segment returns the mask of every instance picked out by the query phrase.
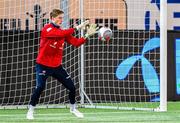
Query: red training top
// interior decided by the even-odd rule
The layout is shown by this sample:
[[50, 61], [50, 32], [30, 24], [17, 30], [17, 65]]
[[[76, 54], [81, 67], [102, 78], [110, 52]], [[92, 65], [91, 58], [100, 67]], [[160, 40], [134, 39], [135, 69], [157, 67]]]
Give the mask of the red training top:
[[64, 42], [66, 41], [74, 46], [78, 47], [79, 46], [84, 43], [85, 43], [86, 40], [83, 38], [79, 38], [79, 39], [72, 36], [75, 30], [74, 28], [70, 28], [66, 30], [63, 30], [51, 23], [44, 26], [41, 33], [40, 44], [39, 52], [36, 61], [39, 65], [40, 64], [50, 67], [57, 67], [62, 64], [62, 60], [63, 52]]

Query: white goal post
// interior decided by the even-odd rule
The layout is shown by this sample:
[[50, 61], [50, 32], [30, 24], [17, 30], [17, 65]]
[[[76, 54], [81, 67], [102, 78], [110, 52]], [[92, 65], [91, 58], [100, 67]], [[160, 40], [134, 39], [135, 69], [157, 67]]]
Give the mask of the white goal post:
[[[65, 28], [73, 27], [88, 18], [91, 23], [96, 23], [99, 27], [106, 26], [110, 28], [113, 32], [113, 38], [108, 42], [104, 42], [99, 39], [97, 34], [91, 37], [85, 44], [78, 48], [72, 46], [67, 43], [65, 44], [63, 60], [63, 66], [68, 71], [72, 78], [76, 87], [76, 97], [77, 103], [80, 107], [91, 108], [119, 109], [134, 110], [167, 111], [167, 0], [80, 0], [28, 0], [24, 1], [20, 0], [1, 0], [0, 5], [0, 81], [0, 109], [9, 108], [27, 108], [32, 93], [35, 87], [35, 60], [37, 56], [39, 46], [40, 30], [45, 24], [50, 22], [49, 17], [49, 13], [52, 9], [57, 8], [61, 9], [65, 12], [62, 27]], [[41, 95], [38, 107], [50, 107], [54, 108], [67, 107], [69, 103], [68, 92], [62, 85], [62, 84], [53, 78], [49, 77], [46, 84], [46, 88]], [[74, 36], [81, 37], [86, 33], [82, 30], [78, 32], [75, 32]]]
[[160, 0], [160, 4], [161, 8], [160, 13], [160, 35], [161, 33], [160, 38], [160, 88], [161, 86], [160, 91], [160, 111], [167, 111], [167, 0]]

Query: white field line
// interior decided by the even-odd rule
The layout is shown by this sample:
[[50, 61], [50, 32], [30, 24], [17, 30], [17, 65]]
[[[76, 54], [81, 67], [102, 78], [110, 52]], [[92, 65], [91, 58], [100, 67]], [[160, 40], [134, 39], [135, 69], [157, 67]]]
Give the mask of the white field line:
[[[97, 115], [100, 114], [98, 115], [102, 114], [100, 115], [105, 114], [137, 114], [137, 112], [132, 111], [130, 112], [125, 111], [121, 112], [89, 112], [91, 113], [81, 112], [84, 114], [93, 114]], [[50, 115], [56, 116], [67, 115], [72, 114], [67, 112], [63, 113], [61, 112], [59, 113], [34, 113], [34, 115], [43, 115], [41, 116], [45, 115], [52, 116]], [[16, 116], [22, 115], [20, 116], [24, 115], [24, 116], [27, 114], [0, 114], [0, 118], [2, 116], [11, 116], [18, 115]], [[151, 113], [157, 113], [155, 112], [142, 112], [138, 111], [138, 114], [143, 114], [148, 113], [146, 114]]]

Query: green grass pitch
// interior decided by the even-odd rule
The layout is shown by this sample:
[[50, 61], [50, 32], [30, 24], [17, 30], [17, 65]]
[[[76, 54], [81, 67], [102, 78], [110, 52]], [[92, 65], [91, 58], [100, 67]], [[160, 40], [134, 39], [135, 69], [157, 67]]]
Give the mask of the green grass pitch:
[[168, 111], [166, 112], [161, 112], [141, 111], [129, 111], [119, 110], [99, 109], [90, 109], [80, 108], [79, 110], [84, 113], [85, 118], [81, 119], [80, 119], [69, 113], [69, 109], [36, 109], [35, 115], [35, 119], [30, 121], [26, 119], [26, 114], [27, 110], [25, 109], [1, 109], [0, 112], [0, 123], [180, 123], [180, 102], [168, 102]]

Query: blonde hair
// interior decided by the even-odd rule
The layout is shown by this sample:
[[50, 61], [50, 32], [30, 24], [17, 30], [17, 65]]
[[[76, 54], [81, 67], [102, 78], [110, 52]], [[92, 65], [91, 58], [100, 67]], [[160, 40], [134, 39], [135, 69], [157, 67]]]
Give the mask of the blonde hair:
[[58, 9], [53, 9], [51, 13], [50, 11], [50, 19], [52, 19], [52, 16], [54, 18], [58, 16], [59, 15], [64, 14], [64, 12], [62, 10]]

